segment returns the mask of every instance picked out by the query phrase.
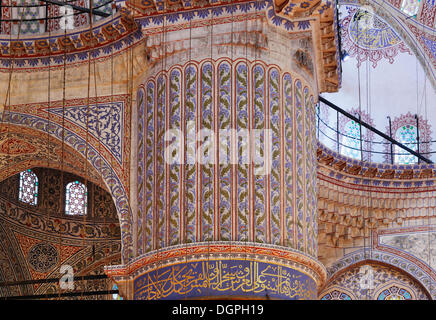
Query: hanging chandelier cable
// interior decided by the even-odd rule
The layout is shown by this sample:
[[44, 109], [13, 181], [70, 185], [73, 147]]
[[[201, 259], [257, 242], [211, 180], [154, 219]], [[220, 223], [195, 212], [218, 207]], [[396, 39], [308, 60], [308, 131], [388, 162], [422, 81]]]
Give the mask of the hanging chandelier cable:
[[[64, 46], [63, 59], [62, 78], [62, 131], [61, 129], [62, 134], [61, 157], [61, 181], [60, 185], [63, 191], [65, 188], [64, 172], [65, 170], [64, 164], [65, 152], [65, 114], [66, 92], [66, 56], [67, 48], [68, 47]], [[59, 228], [59, 249], [60, 255], [62, 258], [62, 230], [63, 222], [62, 224], [63, 219], [60, 219]], [[66, 194], [61, 192], [62, 196], [59, 199], [60, 204], [59, 208], [62, 208], [63, 206], [62, 200], [66, 201]], [[64, 30], [64, 43], [66, 42], [67, 34], [67, 27]], [[61, 289], [59, 284], [58, 299], [61, 299]], [[62, 267], [61, 263], [63, 262], [59, 258], [59, 265]], [[65, 214], [66, 212], [66, 204], [65, 207]]]
[[[368, 215], [368, 221], [369, 229], [368, 227], [369, 237], [369, 260], [372, 261], [373, 232], [373, 228], [377, 228], [377, 223], [373, 226], [371, 222], [373, 221], [373, 197], [372, 190], [370, 186], [368, 189], [368, 201], [367, 205]], [[371, 97], [371, 73], [372, 69], [368, 58], [366, 61], [367, 73], [366, 88], [367, 96], [366, 100], [367, 104], [366, 109], [366, 115], [371, 115], [371, 102], [372, 104]], [[368, 291], [369, 299], [371, 299], [371, 294], [374, 293], [370, 291], [374, 289], [371, 286], [374, 280], [371, 279], [369, 289]], [[369, 142], [368, 147], [369, 151], [367, 157], [369, 163], [371, 159], [371, 142]], [[373, 42], [371, 41], [369, 45], [371, 51], [373, 48]], [[368, 130], [365, 130], [368, 137], [368, 140], [371, 140], [368, 135], [370, 134]], [[375, 13], [372, 17], [372, 23], [374, 23]], [[371, 278], [374, 275], [372, 271], [370, 274]], [[363, 156], [363, 151], [361, 151], [361, 152]]]
[[[156, 82], [156, 105], [155, 112], [156, 110], [154, 128], [158, 133], [161, 128], [156, 125], [159, 119], [159, 111], [162, 112], [164, 131], [165, 129], [165, 123], [166, 113], [161, 111], [165, 110], [166, 102], [166, 77], [165, 73], [166, 59], [166, 45], [165, 41], [166, 23], [166, 15], [163, 14], [162, 24], [161, 43], [162, 52], [159, 52], [159, 57], [161, 61], [160, 65], [161, 69], [160, 76], [157, 77]], [[163, 225], [163, 230], [159, 230], [160, 222], [160, 214], [157, 204], [157, 196], [156, 192], [160, 186], [158, 184], [159, 176], [155, 178], [154, 191], [155, 204], [154, 202], [155, 219], [156, 221], [154, 230], [155, 250], [158, 263], [157, 262], [158, 267], [156, 271], [156, 279], [159, 279], [159, 272], [163, 264], [162, 260], [161, 250], [165, 246], [165, 235], [168, 231]], [[162, 160], [162, 172], [158, 172], [155, 165], [155, 175], [162, 175], [165, 179], [165, 167], [166, 165], [164, 160]], [[164, 215], [162, 223], [165, 223], [166, 215], [166, 210], [167, 210], [165, 202], [162, 205], [162, 210]], [[158, 288], [159, 293], [163, 292], [163, 283], [159, 283]], [[166, 190], [167, 186], [163, 180], [164, 186], [164, 193], [163, 197], [165, 198]], [[157, 161], [157, 153], [161, 150], [157, 149], [155, 155], [155, 161]], [[159, 86], [159, 77], [163, 80]], [[161, 249], [161, 242], [163, 241], [164, 245]], [[162, 234], [163, 239], [160, 239], [160, 234]], [[161, 96], [160, 94], [160, 90], [162, 90]], [[160, 106], [161, 110], [159, 110]]]
[[[111, 73], [110, 96], [110, 118], [114, 120], [114, 97], [113, 99], [114, 91], [114, 50], [113, 46], [110, 52]], [[112, 191], [114, 175], [114, 171], [113, 170], [114, 166], [113, 157], [110, 157], [110, 168], [111, 168], [108, 179], [109, 179], [108, 185], [109, 191], [111, 194], [111, 199], [113, 202], [112, 195]], [[112, 11], [112, 20], [113, 20], [116, 7], [116, 2], [114, 0], [112, 4], [111, 13]], [[120, 228], [121, 232], [121, 220], [122, 222], [121, 216], [122, 215], [118, 216], [118, 212], [116, 213]], [[115, 135], [114, 130], [110, 130], [110, 137], [113, 142], [113, 140]], [[128, 260], [124, 263], [128, 264]], [[126, 293], [129, 294], [129, 292]], [[121, 257], [121, 252], [120, 255]]]
[[[82, 239], [83, 255], [82, 259], [86, 261], [87, 249], [86, 243], [87, 217], [88, 214], [92, 214], [89, 209], [90, 200], [89, 180], [88, 176], [89, 174], [88, 161], [90, 161], [89, 156], [89, 122], [90, 118], [91, 74], [91, 60], [93, 60], [95, 47], [94, 43], [93, 24], [93, 0], [89, 0], [90, 11], [88, 16], [89, 18], [89, 26], [90, 40], [91, 46], [88, 50], [88, 64], [87, 87], [86, 121], [86, 133], [85, 150], [84, 173], [84, 192], [85, 190], [84, 199], [83, 216]], [[83, 300], [83, 294], [87, 286], [87, 282], [84, 282], [82, 288], [81, 297]], [[90, 254], [93, 255], [93, 250], [95, 250], [94, 243]], [[94, 72], [95, 70], [95, 58], [94, 60]], [[95, 77], [95, 71], [93, 76]], [[95, 78], [94, 79], [94, 85], [95, 83]], [[97, 95], [97, 92], [94, 93]]]
[[[132, 105], [133, 89], [133, 73], [134, 68], [133, 51], [133, 46], [131, 46], [128, 50], [127, 63], [128, 67], [130, 64], [130, 76], [128, 72], [128, 98], [127, 107], [130, 113], [131, 111], [132, 113], [133, 103]], [[128, 213], [127, 216], [128, 226], [131, 226], [134, 221], [131, 221], [131, 217]], [[132, 232], [130, 236], [131, 236], [132, 242], [133, 244], [133, 232], [134, 228], [132, 226]], [[129, 265], [129, 273], [130, 271], [130, 263]], [[133, 253], [133, 247], [132, 249], [132, 255]], [[129, 66], [127, 69], [129, 70]], [[132, 258], [134, 257], [129, 257]]]
[[[51, 165], [50, 160], [51, 156], [50, 129], [50, 119], [51, 97], [51, 58], [52, 60], [51, 53], [51, 48], [49, 44], [48, 51], [48, 65], [47, 74], [48, 78], [47, 99], [47, 125], [46, 129], [47, 135], [47, 151], [46, 149], [47, 156], [46, 154], [47, 160], [47, 168], [50, 168]], [[46, 210], [47, 221], [50, 221], [51, 214], [51, 210], [47, 205]], [[48, 29], [48, 38], [51, 39], [51, 28], [47, 24], [46, 28]], [[45, 181], [42, 182], [44, 183], [48, 183], [48, 177], [45, 177]]]
[[[92, 61], [93, 63], [93, 70], [94, 90], [95, 98], [94, 96], [93, 108], [91, 108], [91, 115], [94, 115], [96, 123], [97, 147], [96, 158], [101, 157], [102, 152], [101, 151], [101, 128], [99, 106], [98, 100], [97, 79], [96, 61], [94, 53], [96, 48], [92, 44], [92, 54], [94, 58]], [[96, 225], [96, 221], [98, 218], [97, 214], [96, 199], [96, 193], [98, 185], [89, 184], [89, 189], [87, 189], [88, 195], [89, 200], [90, 198], [88, 210], [90, 217], [90, 223], [95, 229]], [[102, 161], [98, 162], [96, 159], [95, 165], [100, 167], [95, 168], [98, 175], [99, 182], [103, 180], [101, 179], [102, 173]], [[95, 263], [95, 255], [96, 245], [97, 244], [93, 243], [91, 252], [92, 262]], [[90, 20], [92, 20], [92, 13], [93, 9], [92, 0], [91, 1], [91, 5]], [[103, 216], [103, 226], [106, 222], [105, 216]], [[95, 116], [92, 111], [95, 110]], [[87, 130], [90, 128], [87, 126]], [[99, 272], [97, 269], [95, 272]]]
[[[430, 269], [433, 270], [432, 261], [432, 241], [431, 237], [432, 225], [431, 226], [432, 217], [431, 212], [435, 209], [430, 207], [431, 200], [431, 195], [433, 192], [429, 190], [427, 193], [427, 201], [423, 204], [427, 203], [427, 233], [428, 251], [427, 264]], [[423, 74], [424, 81], [423, 82], [423, 90], [421, 103], [424, 102], [424, 120], [428, 122], [427, 94], [427, 82], [426, 69], [429, 70], [431, 69], [430, 63], [428, 59], [424, 59]], [[431, 148], [430, 139], [431, 141], [430, 132], [426, 132], [425, 137], [429, 137], [423, 142], [426, 143], [426, 147], [424, 148], [424, 152], [430, 152]], [[430, 300], [433, 296], [432, 287], [433, 282], [432, 279], [432, 274], [430, 274], [429, 290]], [[417, 76], [416, 74], [417, 82], [416, 86], [418, 91], [418, 60], [416, 58], [416, 68]], [[431, 33], [434, 38], [436, 28], [433, 28]], [[419, 108], [418, 93], [417, 90], [417, 109]], [[422, 33], [424, 33], [424, 24], [422, 24]], [[421, 143], [418, 135], [418, 144]], [[417, 132], [419, 132], [419, 128], [417, 125]], [[419, 116], [418, 111], [417, 114]]]
[[[234, 74], [235, 72], [233, 67], [234, 63], [234, 57], [233, 53], [234, 49], [234, 42], [233, 44], [234, 38], [234, 10], [231, 10], [231, 22], [230, 43], [231, 55], [230, 68], [229, 73], [230, 71], [230, 79], [233, 83]], [[232, 218], [231, 220], [230, 241], [230, 256], [232, 256], [232, 251], [233, 231], [234, 227], [232, 222]], [[234, 158], [233, 151], [238, 148], [233, 148], [232, 141], [237, 144], [237, 140], [235, 142], [233, 137], [230, 137], [230, 159]], [[230, 107], [230, 117], [232, 118], [230, 122], [231, 124], [231, 129], [237, 126], [233, 122], [233, 118], [232, 116], [233, 112], [231, 104]], [[236, 164], [231, 164], [235, 161], [230, 160], [231, 166], [237, 166]], [[233, 100], [232, 95], [232, 91], [230, 91], [230, 99]], [[234, 182], [232, 180], [232, 190], [234, 186]], [[231, 209], [231, 213], [233, 209], [233, 205]], [[235, 105], [233, 108], [237, 109]], [[235, 137], [238, 137], [237, 133]], [[230, 214], [233, 216], [233, 213]], [[236, 110], [234, 111], [236, 114]], [[233, 172], [233, 167], [232, 170]]]
[[[212, 212], [213, 216], [212, 222], [209, 231], [210, 235], [205, 234], [204, 236], [207, 237], [207, 277], [208, 281], [207, 292], [207, 296], [210, 296], [210, 275], [209, 271], [210, 265], [210, 242], [214, 240], [215, 226], [216, 221], [215, 216], [218, 212], [213, 213], [215, 211], [210, 209], [213, 204], [212, 199], [215, 197], [213, 188], [212, 186], [213, 182], [211, 183], [209, 178], [208, 194], [213, 196], [209, 196], [208, 205], [208, 215]], [[216, 66], [213, 59], [213, 46], [214, 14], [214, 10], [211, 6], [210, 11], [211, 15], [210, 30], [210, 53], [211, 73], [212, 77], [211, 84], [212, 82], [211, 95], [212, 103], [209, 108], [211, 108], [210, 113], [214, 115], [213, 110], [214, 105], [213, 100], [214, 94], [214, 90], [213, 85], [215, 80], [214, 78]], [[209, 172], [213, 172], [213, 166], [217, 165], [214, 160], [215, 156], [215, 142], [209, 137], [212, 146], [211, 150], [207, 150], [209, 159], [208, 163], [203, 165], [212, 167], [212, 170]], [[211, 128], [213, 128], [215, 124], [210, 123]], [[213, 174], [212, 173], [213, 180], [217, 178]], [[213, 134], [213, 138], [215, 139], [215, 135]], [[211, 117], [212, 122], [214, 117]], [[211, 160], [214, 165], [211, 165]], [[204, 114], [203, 112], [202, 118]]]
[[[1, 116], [0, 122], [4, 122], [5, 118], [7, 122], [6, 126], [6, 130], [5, 141], [9, 140], [10, 134], [10, 126], [12, 122], [11, 109], [11, 85], [15, 62], [15, 51], [12, 46], [12, 24], [9, 32], [11, 33], [9, 38], [10, 42], [10, 46], [9, 48], [11, 56], [10, 61], [9, 75], [8, 80], [7, 91], [5, 97], [5, 101], [3, 105], [2, 118]], [[20, 20], [18, 25], [17, 40], [20, 38], [21, 26], [23, 21], [24, 9], [21, 12]], [[7, 144], [7, 159], [11, 164], [10, 144]], [[7, 169], [7, 175], [10, 176], [14, 169]]]
[[[359, 204], [360, 206], [359, 211], [362, 218], [362, 224], [363, 246], [363, 261], [367, 260], [366, 227], [365, 201], [364, 197], [365, 193], [363, 189], [360, 195]], [[362, 92], [361, 73], [360, 54], [361, 54], [359, 45], [357, 45], [357, 58], [358, 62], [357, 66], [358, 76], [358, 117], [361, 121], [362, 113]], [[364, 159], [362, 141], [362, 126], [359, 120], [359, 128], [360, 156], [360, 164], [361, 168], [360, 173], [362, 181], [364, 177], [363, 172]], [[361, 16], [358, 21], [358, 29], [360, 33], [362, 30], [366, 30], [367, 24], [366, 20], [363, 25], [361, 24], [362, 20]], [[367, 288], [366, 294], [366, 298], [369, 299], [369, 291]], [[362, 280], [362, 277], [366, 277], [366, 274], [362, 276], [362, 275], [359, 271], [360, 280]], [[368, 32], [366, 32], [365, 36], [367, 41]], [[363, 16], [363, 11], [359, 14]], [[374, 18], [372, 16], [370, 19]]]
[[[187, 109], [186, 105], [187, 99], [187, 95], [186, 91], [192, 89], [185, 87], [185, 92], [184, 105], [182, 105], [183, 119], [183, 123], [184, 129], [183, 133], [185, 142], [183, 146], [184, 151], [182, 155], [184, 160], [182, 163], [184, 181], [188, 181], [189, 165], [187, 159], [187, 153], [188, 153], [186, 141], [187, 141], [187, 135], [189, 135], [189, 129], [187, 125], [187, 119], [185, 110]], [[193, 16], [189, 21], [189, 46], [188, 61], [187, 66], [185, 69], [185, 83], [188, 82], [189, 84], [191, 80], [192, 54], [192, 21], [194, 18]], [[188, 210], [186, 204], [186, 197], [183, 197], [182, 201], [183, 201], [184, 214], [183, 219], [184, 226], [183, 230], [184, 230], [183, 238], [181, 234], [181, 243], [185, 242], [185, 264], [187, 267], [188, 261], [188, 245], [187, 232], [188, 218], [187, 220]], [[187, 281], [187, 272], [184, 275], [183, 290], [185, 298], [187, 298], [188, 294], [186, 285]], [[193, 166], [197, 166], [194, 162]], [[185, 168], [188, 167], [188, 170]], [[197, 88], [198, 91], [198, 85]]]

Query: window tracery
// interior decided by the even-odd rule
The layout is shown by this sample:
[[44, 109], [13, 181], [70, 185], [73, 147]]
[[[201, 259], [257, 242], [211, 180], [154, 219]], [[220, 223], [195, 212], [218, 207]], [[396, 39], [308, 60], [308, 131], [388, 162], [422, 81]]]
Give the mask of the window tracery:
[[360, 143], [360, 126], [356, 121], [351, 120], [346, 123], [343, 134], [344, 134], [341, 144], [340, 153], [351, 158], [359, 159], [361, 158]]
[[74, 181], [67, 184], [66, 189], [66, 194], [65, 213], [68, 215], [87, 215], [87, 190], [86, 186], [78, 181]]
[[[123, 299], [119, 294], [115, 293], [113, 294], [112, 295], [112, 299], [115, 300], [123, 300]], [[118, 290], [118, 287], [115, 283], [112, 288], [112, 290]]]
[[396, 286], [393, 286], [389, 288], [382, 291], [377, 298], [377, 300], [412, 300], [412, 297], [410, 293], [406, 290], [402, 288], [400, 288]]
[[[429, 123], [420, 116], [417, 117], [408, 112], [407, 114], [394, 118], [391, 124], [391, 128], [386, 127], [386, 132], [388, 135], [391, 131], [393, 138], [407, 147], [415, 151], [419, 151], [419, 153], [426, 157], [430, 151], [431, 132]], [[418, 161], [417, 157], [409, 153], [405, 150], [395, 144], [392, 149], [393, 151], [393, 163], [406, 165], [417, 163]], [[386, 154], [385, 159], [387, 163], [391, 162], [390, 144], [386, 144], [385, 149]], [[418, 140], [419, 142], [419, 149], [418, 146]]]
[[19, 196], [19, 201], [32, 205], [37, 206], [38, 188], [38, 179], [36, 175], [32, 170], [29, 169], [20, 173]]
[[[371, 157], [371, 149], [372, 151], [371, 141], [373, 137], [373, 132], [363, 127], [357, 122], [345, 116], [341, 116], [339, 119], [340, 145], [340, 153], [348, 157], [365, 161], [370, 161]], [[373, 122], [367, 113], [353, 108], [349, 113], [369, 124], [373, 126]], [[362, 130], [362, 133], [359, 131]]]
[[321, 300], [352, 300], [350, 296], [347, 294], [343, 292], [336, 290], [334, 290], [330, 292], [322, 297]]
[[[415, 126], [407, 124], [397, 130], [396, 137], [397, 141], [398, 141], [413, 150], [417, 152], [417, 131]], [[394, 162], [400, 164], [412, 164], [417, 162], [417, 158], [411, 154], [406, 153], [404, 150], [396, 145], [395, 148], [394, 158]]]

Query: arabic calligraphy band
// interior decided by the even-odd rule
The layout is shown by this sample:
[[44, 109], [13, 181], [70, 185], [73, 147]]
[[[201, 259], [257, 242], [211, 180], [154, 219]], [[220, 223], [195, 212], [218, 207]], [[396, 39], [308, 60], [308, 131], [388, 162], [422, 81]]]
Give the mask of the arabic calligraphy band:
[[146, 273], [134, 280], [134, 299], [144, 300], [167, 299], [197, 298], [206, 296], [210, 297], [249, 296], [267, 299], [315, 299], [317, 287], [313, 279], [301, 272], [288, 267], [270, 263], [242, 259], [240, 260], [211, 260], [183, 263], [177, 264]]

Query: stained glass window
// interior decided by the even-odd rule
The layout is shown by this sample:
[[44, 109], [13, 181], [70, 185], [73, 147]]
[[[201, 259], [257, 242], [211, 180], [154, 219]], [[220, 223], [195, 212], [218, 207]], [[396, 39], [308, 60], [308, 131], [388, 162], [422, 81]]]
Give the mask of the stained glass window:
[[322, 300], [351, 300], [351, 297], [345, 293], [335, 290], [325, 295], [320, 299]]
[[[113, 295], [112, 293], [112, 299], [115, 300], [123, 300], [123, 298], [118, 294], [114, 293]], [[117, 290], [118, 288], [116, 284], [114, 284], [112, 288], [113, 290]]]
[[[409, 148], [416, 151], [417, 149], [417, 134], [416, 127], [412, 125], [404, 125], [398, 129], [396, 133], [396, 140], [403, 144]], [[395, 145], [395, 151], [394, 159], [395, 163], [402, 164], [412, 164], [417, 162], [417, 158], [409, 153], [405, 150]]]
[[35, 173], [34, 173], [29, 169], [20, 173], [19, 198], [20, 201], [32, 205], [37, 205], [38, 187], [38, 179]]
[[420, 2], [420, 0], [403, 0], [401, 4], [401, 10], [406, 14], [415, 18], [419, 8]]
[[87, 211], [87, 190], [86, 186], [78, 181], [74, 181], [67, 184], [66, 191], [66, 200], [65, 213], [68, 215], [86, 215]]
[[343, 134], [341, 143], [342, 143], [340, 149], [340, 153], [346, 156], [357, 159], [361, 159], [361, 154], [360, 147], [361, 149], [360, 138], [360, 124], [352, 120], [346, 123]]
[[380, 300], [411, 300], [412, 298], [410, 293], [404, 289], [394, 286], [382, 291], [378, 297], [377, 299]]

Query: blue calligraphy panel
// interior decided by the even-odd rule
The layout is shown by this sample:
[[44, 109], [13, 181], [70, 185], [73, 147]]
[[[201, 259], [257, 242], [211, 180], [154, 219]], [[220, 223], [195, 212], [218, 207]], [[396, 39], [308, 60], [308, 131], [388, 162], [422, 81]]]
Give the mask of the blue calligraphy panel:
[[285, 266], [248, 260], [210, 260], [204, 261], [182, 263], [169, 266], [143, 274], [134, 280], [134, 298], [139, 300], [176, 299], [218, 296], [247, 296], [282, 299], [316, 299], [317, 286], [312, 278], [301, 272]]

